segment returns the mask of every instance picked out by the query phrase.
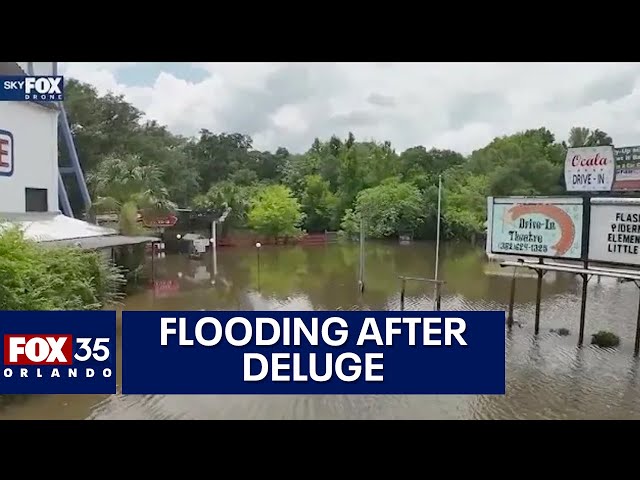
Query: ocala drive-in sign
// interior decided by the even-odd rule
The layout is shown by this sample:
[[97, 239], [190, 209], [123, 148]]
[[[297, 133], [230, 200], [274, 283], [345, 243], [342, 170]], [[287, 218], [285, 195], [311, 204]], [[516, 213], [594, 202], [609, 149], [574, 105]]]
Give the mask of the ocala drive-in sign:
[[599, 146], [595, 147], [590, 147], [570, 148], [565, 159], [565, 182], [567, 191], [598, 192], [610, 191], [615, 179], [615, 171], [614, 150], [612, 146]]

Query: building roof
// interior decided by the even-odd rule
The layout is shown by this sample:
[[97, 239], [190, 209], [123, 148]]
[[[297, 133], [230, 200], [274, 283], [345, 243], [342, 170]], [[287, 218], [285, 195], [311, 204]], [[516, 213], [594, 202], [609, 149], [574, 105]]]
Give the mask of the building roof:
[[43, 242], [101, 236], [118, 234], [117, 230], [96, 225], [77, 219], [66, 216], [58, 212], [0, 213], [0, 230], [11, 225], [18, 225], [20, 229], [24, 232], [25, 238], [38, 242]]
[[[28, 74], [15, 62], [0, 62], [0, 76], [23, 76]], [[31, 103], [36, 104], [51, 110], [59, 110], [55, 102], [48, 102], [32, 101]]]
[[109, 235], [108, 236], [86, 237], [86, 238], [62, 240], [43, 242], [40, 244], [47, 247], [76, 247], [85, 250], [94, 250], [131, 245], [137, 245], [145, 243], [159, 242], [161, 240], [157, 237], [137, 236]]
[[48, 212], [44, 213], [29, 212], [25, 213], [0, 213], [0, 232], [12, 225], [16, 225], [23, 231], [25, 238], [39, 243], [45, 246], [75, 246], [87, 250], [110, 248], [120, 246], [154, 242], [159, 242], [160, 238], [144, 236], [127, 236], [119, 235], [117, 230], [96, 225], [80, 220], [66, 216], [58, 212]]
[[5, 76], [21, 76], [26, 75], [26, 72], [15, 62], [0, 62], [0, 75]]

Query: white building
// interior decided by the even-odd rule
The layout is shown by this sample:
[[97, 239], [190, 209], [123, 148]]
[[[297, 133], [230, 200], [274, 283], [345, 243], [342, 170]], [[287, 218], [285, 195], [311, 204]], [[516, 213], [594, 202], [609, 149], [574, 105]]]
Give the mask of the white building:
[[[71, 244], [90, 249], [144, 243], [157, 240], [146, 237], [125, 237], [118, 235], [116, 230], [102, 227], [63, 215], [60, 211], [59, 200], [58, 133], [58, 118], [60, 112], [55, 102], [44, 103], [24, 101], [1, 101], [0, 106], [0, 229], [10, 224], [20, 224], [26, 237], [39, 242], [55, 242], [53, 244]], [[25, 71], [15, 62], [0, 62], [0, 75], [26, 75]], [[36, 70], [36, 74], [45, 74]]]
[[[58, 111], [54, 103], [16, 102], [0, 102], [0, 200], [0, 211], [13, 213], [36, 212], [58, 212], [58, 172], [57, 157]], [[21, 69], [14, 63], [0, 63], [0, 75], [24, 75]]]

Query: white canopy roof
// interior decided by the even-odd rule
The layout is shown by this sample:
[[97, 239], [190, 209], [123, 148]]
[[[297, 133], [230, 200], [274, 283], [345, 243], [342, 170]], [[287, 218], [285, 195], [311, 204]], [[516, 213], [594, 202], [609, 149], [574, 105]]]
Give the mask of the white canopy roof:
[[26, 238], [33, 241], [44, 242], [75, 239], [118, 234], [115, 229], [103, 227], [80, 220], [66, 216], [58, 212], [38, 213], [34, 212], [22, 213], [0, 213], [0, 231], [12, 225], [18, 225], [24, 233]]

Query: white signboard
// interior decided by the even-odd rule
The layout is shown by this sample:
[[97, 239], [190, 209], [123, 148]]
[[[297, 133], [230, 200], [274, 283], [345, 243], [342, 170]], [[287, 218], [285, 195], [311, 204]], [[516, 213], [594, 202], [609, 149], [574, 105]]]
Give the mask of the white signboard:
[[193, 242], [196, 252], [200, 253], [204, 253], [206, 252], [206, 248], [209, 244], [209, 239], [194, 239]]
[[582, 236], [583, 198], [569, 197], [550, 198], [544, 197], [508, 197], [493, 199], [493, 205], [489, 216], [491, 223], [490, 233], [491, 237], [491, 253], [546, 258], [580, 259], [582, 252]]
[[614, 149], [616, 172], [615, 181], [613, 187], [613, 191], [627, 191], [640, 190], [640, 146], [632, 146], [628, 147], [622, 147]]
[[615, 169], [614, 150], [612, 146], [599, 146], [597, 147], [590, 147], [570, 148], [565, 159], [565, 182], [567, 191], [574, 192], [602, 192], [611, 190], [615, 179]]
[[633, 265], [640, 265], [640, 199], [621, 199], [592, 199], [590, 222], [589, 260], [610, 263]]

